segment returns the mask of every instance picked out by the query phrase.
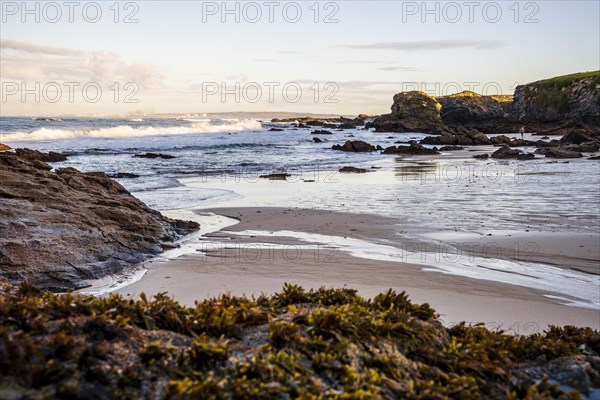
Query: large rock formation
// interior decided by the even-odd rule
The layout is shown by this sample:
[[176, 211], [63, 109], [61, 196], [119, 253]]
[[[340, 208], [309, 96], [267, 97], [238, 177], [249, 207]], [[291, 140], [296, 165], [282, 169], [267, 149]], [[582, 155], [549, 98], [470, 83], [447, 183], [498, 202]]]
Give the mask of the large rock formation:
[[391, 108], [391, 114], [381, 116], [372, 122], [366, 124], [366, 128], [375, 128], [376, 131], [387, 132], [419, 132], [431, 134], [441, 134], [448, 131], [441, 117], [440, 112], [442, 108], [441, 104], [434, 97], [419, 91], [412, 91], [399, 93], [394, 96]]
[[441, 105], [441, 119], [448, 125], [468, 125], [485, 121], [503, 119], [505, 112], [501, 103], [491, 96], [485, 96], [469, 91], [463, 91], [463, 92], [447, 96], [436, 98]]
[[83, 279], [93, 279], [121, 271], [124, 267], [141, 262], [162, 251], [178, 238], [199, 228], [197, 223], [169, 219], [152, 210], [103, 173], [82, 173], [70, 167], [51, 172], [52, 167], [40, 160], [26, 160], [9, 153], [0, 153], [0, 277], [15, 283], [26, 281], [40, 288], [59, 291], [84, 287]]
[[600, 125], [600, 71], [591, 72], [568, 75], [540, 81], [524, 85], [518, 86], [515, 91], [513, 107], [513, 117], [523, 121], [531, 121], [539, 123], [552, 123], [568, 121], [590, 123], [594, 125]]
[[11, 147], [7, 145], [0, 143], [0, 151], [4, 151], [11, 150]]
[[600, 131], [600, 71], [569, 75], [518, 86], [513, 97], [509, 95], [483, 96], [474, 92], [466, 91], [452, 95], [436, 98], [417, 91], [395, 94], [391, 114], [384, 115], [367, 124], [365, 128], [374, 128], [379, 132], [420, 132], [430, 134], [444, 134], [465, 136], [467, 131], [476, 131], [488, 134], [499, 133], [516, 133], [523, 127], [526, 132], [553, 135], [564, 135], [578, 131], [588, 135]]

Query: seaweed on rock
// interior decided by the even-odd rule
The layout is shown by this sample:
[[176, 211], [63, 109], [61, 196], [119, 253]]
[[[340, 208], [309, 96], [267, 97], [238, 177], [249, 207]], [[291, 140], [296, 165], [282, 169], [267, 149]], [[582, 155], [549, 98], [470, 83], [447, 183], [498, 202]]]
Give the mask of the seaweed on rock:
[[132, 300], [113, 295], [101, 298], [43, 293], [25, 285], [0, 298], [0, 396], [11, 398], [186, 399], [449, 399], [578, 399], [581, 394], [567, 387], [574, 379], [561, 381], [565, 374], [555, 372], [562, 362], [580, 367], [587, 379], [580, 379], [578, 388], [583, 395], [599, 385], [600, 333], [591, 329], [571, 327], [552, 327], [542, 334], [514, 336], [463, 323], [450, 328], [443, 326], [430, 306], [413, 304], [405, 294], [390, 290], [370, 300], [362, 298], [352, 288], [307, 290], [295, 285], [285, 285], [281, 293], [250, 299], [225, 295], [196, 303], [195, 307], [184, 307], [164, 294]]

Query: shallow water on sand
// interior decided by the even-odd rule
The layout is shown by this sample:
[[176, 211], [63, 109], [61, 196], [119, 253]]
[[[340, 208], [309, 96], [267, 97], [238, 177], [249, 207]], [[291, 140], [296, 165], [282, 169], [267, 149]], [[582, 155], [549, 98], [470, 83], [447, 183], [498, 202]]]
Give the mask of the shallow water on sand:
[[[426, 158], [397, 158], [375, 153], [345, 153], [331, 150], [331, 145], [359, 139], [384, 147], [421, 138], [426, 135], [377, 133], [356, 129], [340, 131], [330, 128], [332, 134], [319, 136], [324, 142], [314, 143], [311, 129], [297, 129], [289, 125], [262, 123], [254, 119], [220, 119], [177, 118], [154, 120], [112, 120], [76, 119], [65, 121], [34, 121], [23, 119], [2, 119], [1, 141], [15, 147], [26, 147], [49, 151], [64, 151], [70, 154], [67, 162], [53, 164], [57, 167], [74, 167], [84, 171], [126, 172], [140, 175], [135, 179], [118, 179], [125, 187], [152, 207], [172, 215], [208, 207], [247, 206], [271, 206], [312, 208], [389, 216], [403, 222], [395, 227], [400, 239], [423, 238], [440, 244], [461, 241], [490, 243], [490, 237], [502, 239], [504, 246], [526, 254], [535, 244], [536, 238], [552, 234], [600, 241], [600, 162], [586, 160], [554, 161], [543, 158], [527, 161], [474, 160], [469, 149]], [[549, 266], [529, 265], [527, 259], [482, 268], [479, 258], [444, 265], [437, 260], [438, 267], [445, 272], [513, 283], [517, 274], [520, 284], [556, 289], [561, 277]], [[596, 277], [588, 277], [581, 290], [564, 290], [556, 292], [572, 301], [597, 305], [600, 283]], [[590, 260], [600, 260], [598, 249], [575, 241], [578, 251]], [[260, 180], [259, 175], [283, 171], [290, 173], [288, 181]], [[172, 159], [149, 159], [132, 157], [145, 152], [163, 153], [177, 157]], [[343, 166], [356, 166], [368, 169], [366, 174], [341, 174], [336, 171]], [[205, 225], [221, 226], [217, 216], [200, 217]], [[532, 268], [537, 271], [528, 278], [514, 271]], [[563, 277], [564, 282], [572, 282], [575, 288], [580, 277]], [[196, 250], [185, 245], [172, 256]], [[493, 147], [478, 147], [477, 151], [493, 152]], [[374, 244], [383, 245], [381, 239], [373, 238]], [[268, 131], [279, 127], [284, 131]], [[398, 243], [386, 243], [397, 248]]]

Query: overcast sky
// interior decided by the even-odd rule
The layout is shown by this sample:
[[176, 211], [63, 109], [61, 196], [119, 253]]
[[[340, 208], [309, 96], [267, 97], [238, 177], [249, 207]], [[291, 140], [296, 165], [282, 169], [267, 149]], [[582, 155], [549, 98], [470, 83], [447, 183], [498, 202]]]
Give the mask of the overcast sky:
[[388, 112], [394, 93], [419, 88], [436, 96], [469, 89], [489, 94], [512, 93], [515, 85], [564, 74], [600, 69], [600, 10], [598, 1], [474, 2], [413, 2], [392, 1], [278, 2], [228, 2], [225, 10], [222, 2], [171, 1], [103, 2], [27, 2], [25, 11], [22, 2], [1, 1], [0, 69], [2, 88], [2, 115], [118, 114], [139, 110], [172, 113], [239, 111], [288, 111], [348, 114]]

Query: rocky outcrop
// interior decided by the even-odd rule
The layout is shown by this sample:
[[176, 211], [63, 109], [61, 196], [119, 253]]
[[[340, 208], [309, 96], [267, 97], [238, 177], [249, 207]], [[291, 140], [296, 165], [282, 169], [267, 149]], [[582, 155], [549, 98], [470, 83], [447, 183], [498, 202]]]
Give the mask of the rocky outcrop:
[[365, 128], [374, 128], [379, 132], [420, 132], [430, 134], [441, 134], [449, 131], [442, 120], [440, 113], [442, 107], [435, 97], [419, 91], [413, 91], [399, 93], [394, 96], [390, 114], [379, 117], [372, 122], [366, 124]]
[[314, 131], [310, 133], [313, 135], [332, 135], [332, 132], [325, 130], [314, 130]]
[[7, 145], [0, 143], [0, 151], [6, 151], [11, 150], [11, 147]]
[[285, 173], [271, 173], [273, 174], [260, 175], [259, 177], [263, 179], [276, 180], [287, 180], [288, 177], [291, 177], [291, 174]]
[[532, 121], [540, 123], [571, 121], [590, 123], [594, 125], [600, 125], [600, 71], [582, 73], [563, 76], [519, 86], [515, 90], [513, 106], [513, 117], [523, 121]]
[[83, 173], [71, 168], [61, 168], [51, 173], [52, 166], [38, 160], [27, 160], [10, 153], [2, 153], [0, 157], [0, 174], [3, 182], [0, 186], [0, 277], [14, 283], [26, 281], [37, 287], [54, 291], [63, 291], [87, 286], [83, 279], [94, 279], [118, 272], [131, 265], [139, 263], [161, 252], [181, 236], [200, 228], [197, 223], [169, 219], [152, 210], [104, 173]]
[[345, 166], [340, 169], [339, 170], [340, 173], [366, 173], [367, 171], [367, 169], [349, 166]]
[[519, 86], [513, 95], [484, 96], [470, 91], [466, 91], [452, 95], [435, 98], [423, 92], [416, 91], [399, 93], [394, 96], [394, 100], [390, 114], [384, 115], [365, 125], [366, 128], [373, 128], [379, 132], [418, 132], [438, 135], [443, 134], [464, 135], [466, 130], [473, 130], [488, 134], [501, 133], [516, 133], [523, 127], [527, 133], [550, 135], [564, 135], [577, 131], [589, 134], [600, 130], [600, 71], [564, 76]]
[[292, 123], [296, 124], [295, 126], [303, 128], [310, 127], [320, 127], [344, 129], [354, 129], [361, 126], [364, 126], [367, 120], [376, 117], [364, 114], [360, 114], [357, 118], [349, 118], [341, 116], [339, 117], [333, 117], [327, 118], [317, 117], [283, 118], [282, 119], [276, 118], [272, 119], [271, 122], [276, 123]]
[[490, 139], [483, 133], [475, 130], [472, 130], [462, 133], [453, 134], [449, 133], [444, 133], [438, 136], [429, 136], [420, 141], [424, 144], [441, 145], [457, 145], [461, 146], [480, 145], [487, 145], [491, 144]]
[[568, 158], [581, 158], [584, 156], [580, 152], [568, 150], [564, 148], [556, 147], [550, 147], [546, 148], [539, 148], [534, 152], [537, 154], [542, 154], [549, 158], [567, 159]]
[[53, 152], [45, 153], [39, 151], [26, 148], [19, 148], [14, 150], [18, 157], [29, 160], [36, 160], [46, 162], [61, 162], [67, 160], [67, 154]]
[[463, 92], [447, 96], [436, 98], [441, 105], [441, 117], [445, 124], [450, 125], [467, 125], [474, 124], [486, 121], [502, 119], [505, 113], [501, 103], [491, 96], [485, 96], [469, 91], [463, 91]]
[[378, 150], [376, 147], [368, 143], [363, 141], [358, 140], [356, 141], [347, 141], [342, 145], [333, 145], [332, 148], [334, 150], [350, 152], [370, 152]]
[[135, 158], [143, 158], [154, 159], [158, 158], [163, 159], [172, 159], [177, 158], [174, 156], [165, 154], [155, 153], [147, 153], [143, 154], [140, 154], [132, 156]]
[[526, 160], [530, 160], [535, 158], [534, 154], [530, 153], [525, 153], [521, 150], [515, 149], [511, 149], [508, 145], [504, 145], [494, 152], [491, 156], [492, 158], [501, 159], [509, 159]]
[[391, 146], [384, 149], [383, 154], [396, 154], [419, 155], [435, 155], [440, 153], [433, 149], [426, 148], [420, 144], [414, 141], [411, 141], [409, 146]]

